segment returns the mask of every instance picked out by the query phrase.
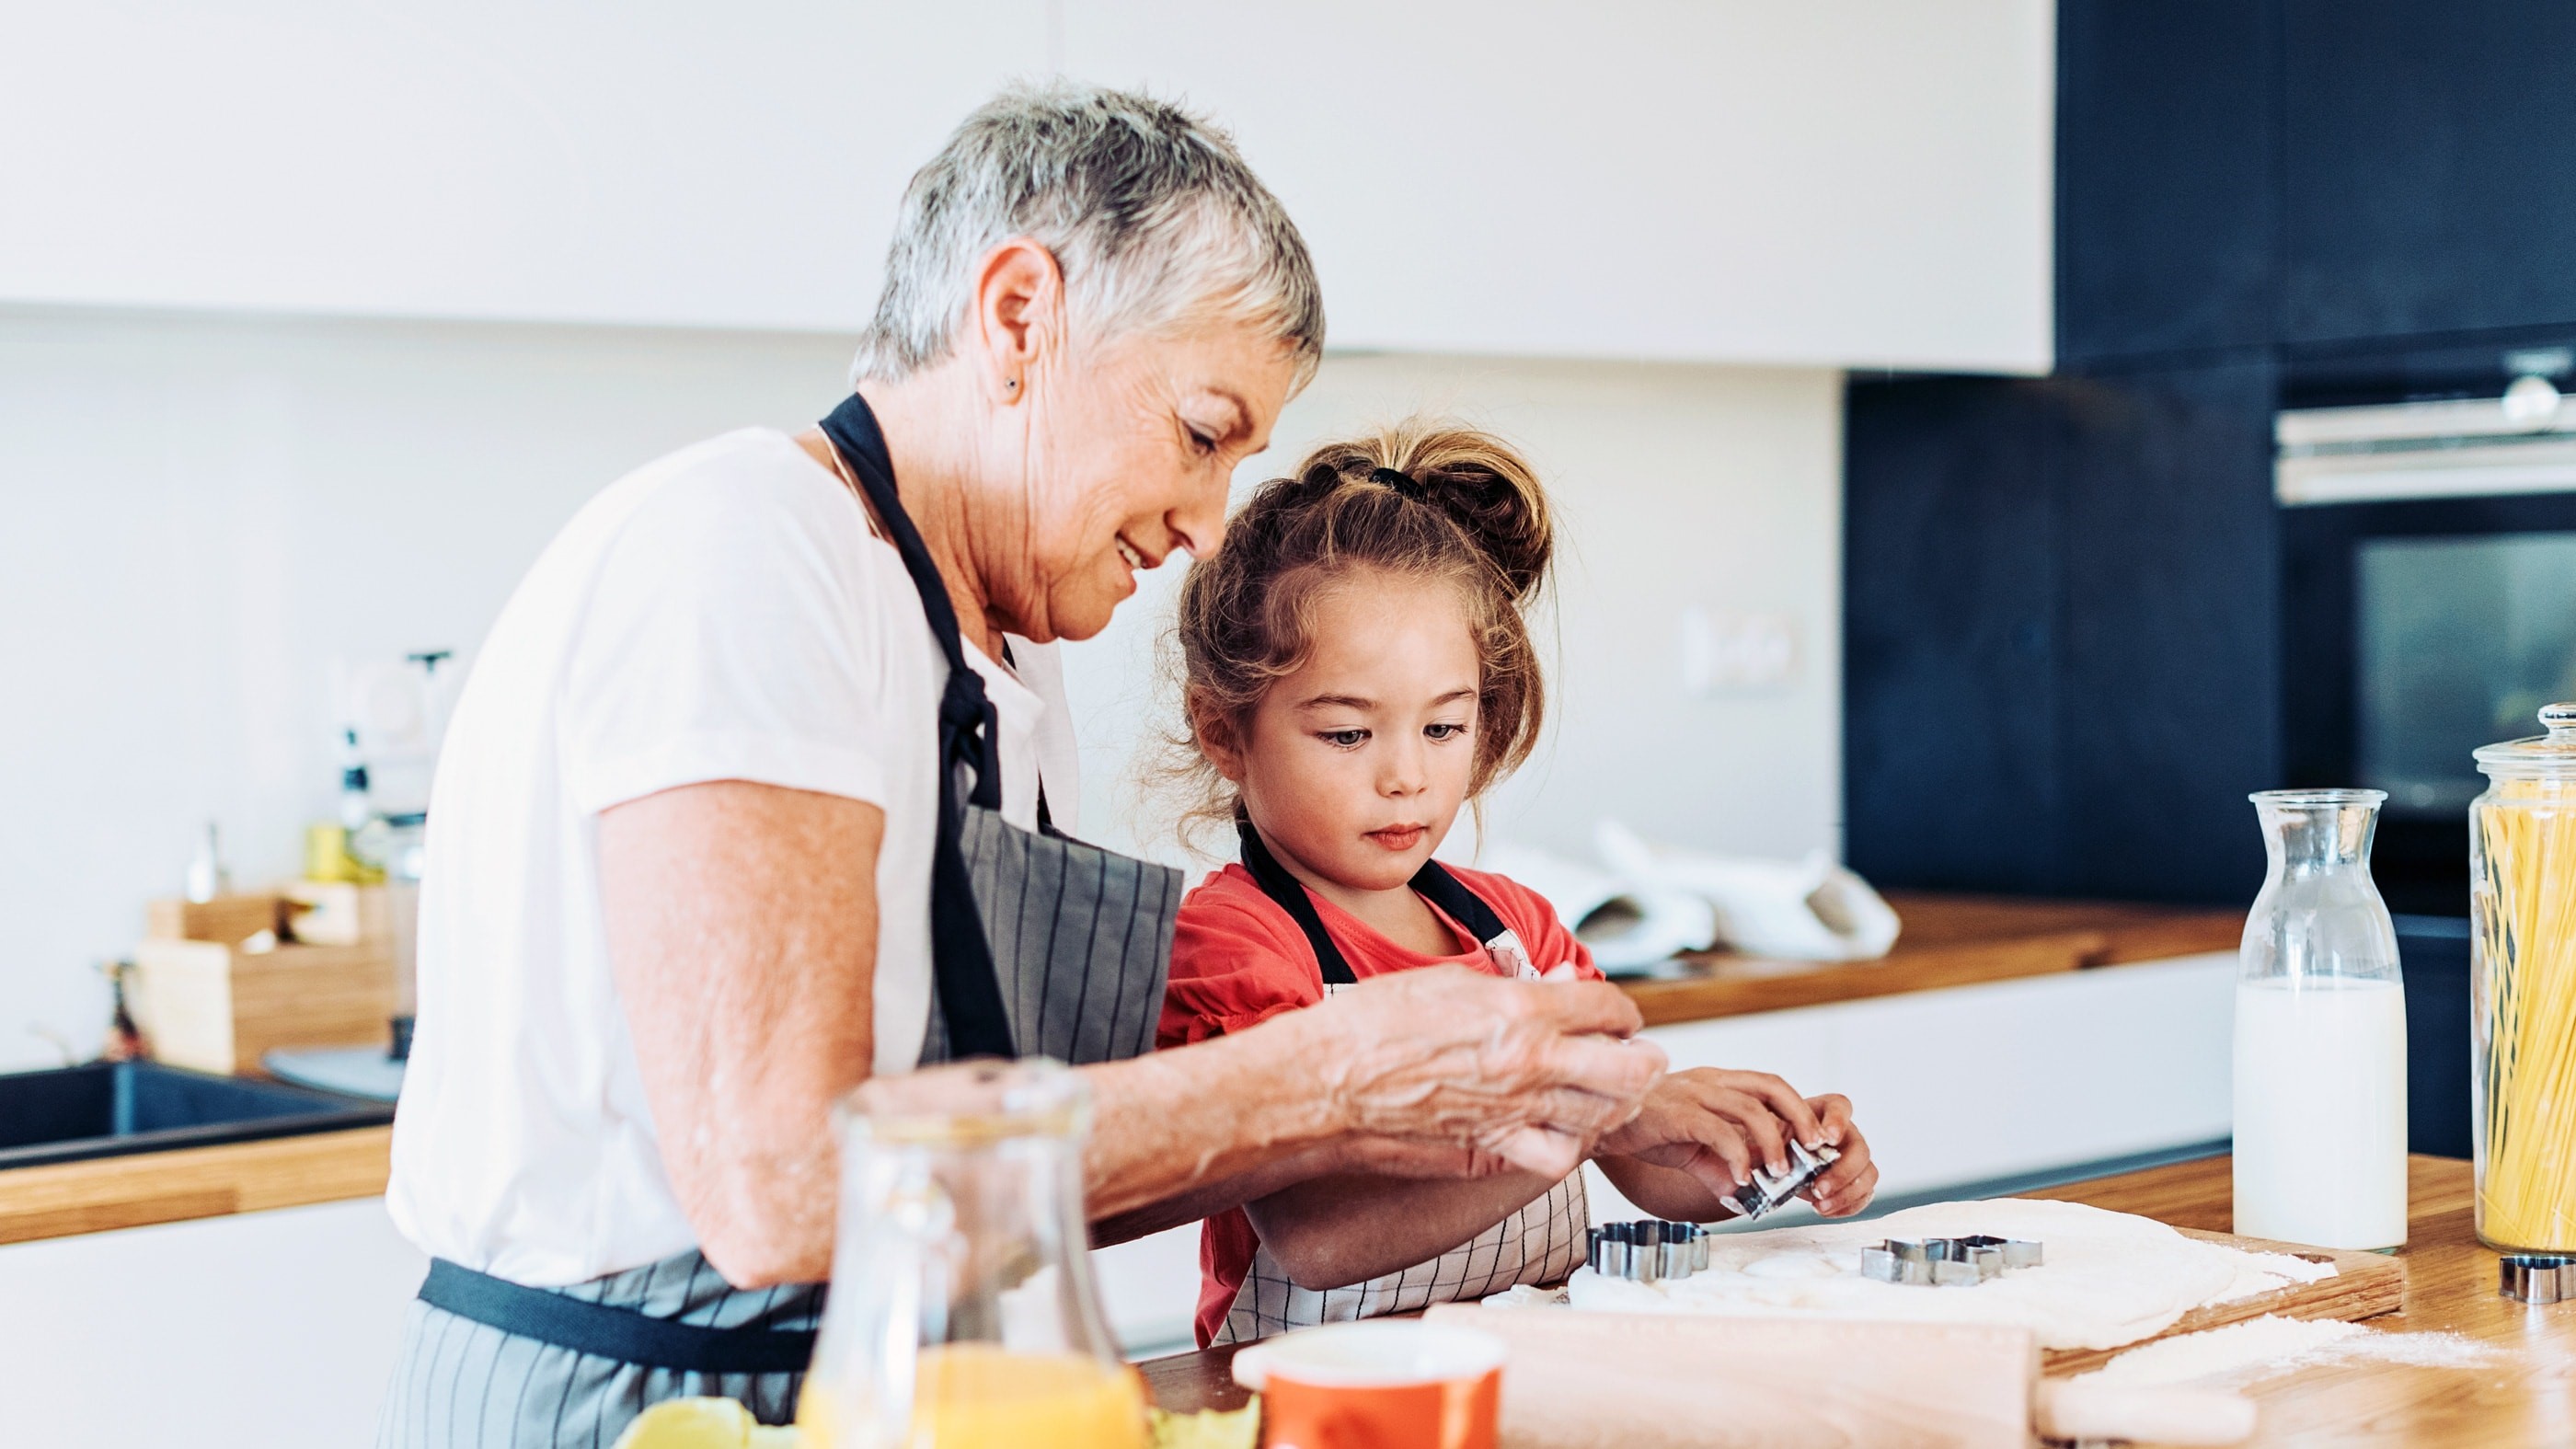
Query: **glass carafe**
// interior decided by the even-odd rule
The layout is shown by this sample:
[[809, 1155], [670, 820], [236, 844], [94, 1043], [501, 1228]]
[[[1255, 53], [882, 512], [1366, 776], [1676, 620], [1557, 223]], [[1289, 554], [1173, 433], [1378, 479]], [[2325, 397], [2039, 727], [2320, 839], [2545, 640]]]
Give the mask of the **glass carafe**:
[[2339, 1248], [2382, 1249], [2402, 1245], [2406, 1235], [2407, 1055], [2403, 990], [2393, 925], [2369, 871], [2369, 854], [2384, 793], [2376, 790], [2265, 791], [2252, 796], [2266, 841], [2269, 868], [2242, 935], [2234, 1028], [2234, 1228], [2242, 1235]]
[[2471, 806], [2473, 1108], [2477, 1233], [2489, 1245], [2509, 1251], [2576, 1252], [2576, 703], [2556, 703], [2538, 712], [2546, 735], [2484, 747], [2473, 753], [2490, 786]]
[[1146, 1432], [1141, 1383], [1123, 1363], [1102, 1317], [1091, 1278], [1080, 1186], [1080, 1150], [1088, 1122], [1088, 1093], [1077, 1074], [1051, 1061], [975, 1062], [871, 1081], [836, 1112], [842, 1147], [840, 1208], [830, 1293], [798, 1415], [806, 1449], [1142, 1449]]

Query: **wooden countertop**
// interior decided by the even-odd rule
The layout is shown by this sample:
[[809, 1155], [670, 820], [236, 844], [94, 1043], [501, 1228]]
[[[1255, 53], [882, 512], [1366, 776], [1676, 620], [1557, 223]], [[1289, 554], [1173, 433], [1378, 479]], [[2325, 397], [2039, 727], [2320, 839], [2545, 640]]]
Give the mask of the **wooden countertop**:
[[134, 1154], [0, 1171], [0, 1244], [381, 1195], [389, 1175], [390, 1125], [215, 1146]]
[[[2497, 1254], [2477, 1245], [2472, 1226], [2470, 1165], [2451, 1159], [2416, 1157], [2410, 1161], [2410, 1240], [2402, 1251], [2410, 1274], [2403, 1310], [2367, 1321], [2377, 1331], [2454, 1333], [2494, 1345], [2506, 1355], [2495, 1364], [2471, 1369], [2364, 1363], [2312, 1367], [2255, 1384], [2247, 1390], [2260, 1405], [2261, 1423], [2253, 1444], [2269, 1449], [2285, 1446], [2477, 1446], [2576, 1444], [2576, 1301], [2540, 1308], [2503, 1299], [2497, 1292]], [[2225, 1231], [2231, 1227], [2230, 1159], [2221, 1156], [2032, 1193], [2153, 1217], [2179, 1227]], [[1239, 1407], [1247, 1397], [1229, 1375], [1230, 1348], [1155, 1359], [1140, 1366], [1156, 1403], [1173, 1410]]]
[[1922, 892], [1892, 892], [1887, 895], [1904, 927], [1894, 950], [1877, 960], [1845, 963], [1788, 962], [1717, 952], [1690, 956], [1691, 974], [1679, 980], [1622, 982], [1651, 1026], [2084, 970], [2237, 948], [2243, 928], [2243, 911], [2077, 901], [2052, 901]]

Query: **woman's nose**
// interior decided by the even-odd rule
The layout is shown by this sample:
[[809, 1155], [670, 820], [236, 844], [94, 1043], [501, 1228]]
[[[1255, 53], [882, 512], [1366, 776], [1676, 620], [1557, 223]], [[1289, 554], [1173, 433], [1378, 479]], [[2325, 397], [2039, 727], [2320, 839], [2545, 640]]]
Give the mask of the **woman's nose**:
[[1177, 546], [1188, 550], [1194, 559], [1208, 558], [1221, 546], [1226, 526], [1227, 484], [1222, 478], [1212, 489], [1197, 489], [1188, 502], [1166, 514], [1165, 522]]

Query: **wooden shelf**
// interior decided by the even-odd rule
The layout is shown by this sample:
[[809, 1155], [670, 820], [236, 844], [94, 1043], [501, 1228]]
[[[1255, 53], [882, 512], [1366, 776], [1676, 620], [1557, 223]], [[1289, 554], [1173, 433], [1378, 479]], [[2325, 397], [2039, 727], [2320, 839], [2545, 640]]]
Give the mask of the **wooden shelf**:
[[2237, 948], [2243, 927], [2243, 912], [2130, 904], [2042, 900], [1892, 891], [1888, 897], [1904, 924], [1896, 948], [1873, 961], [1842, 963], [1791, 962], [1719, 953], [1692, 955], [1690, 975], [1677, 980], [1622, 983], [1650, 1025], [1662, 1025], [2091, 969]]
[[209, 1147], [145, 1153], [0, 1171], [0, 1244], [381, 1195], [389, 1177], [391, 1127], [381, 1126]]

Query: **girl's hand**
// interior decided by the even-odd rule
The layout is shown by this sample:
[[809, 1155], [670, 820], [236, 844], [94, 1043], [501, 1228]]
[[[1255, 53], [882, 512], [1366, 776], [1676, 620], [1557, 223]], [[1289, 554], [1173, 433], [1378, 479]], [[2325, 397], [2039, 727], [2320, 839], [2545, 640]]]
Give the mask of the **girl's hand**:
[[[1601, 1153], [1688, 1175], [1711, 1199], [1723, 1199], [1751, 1181], [1756, 1167], [1776, 1172], [1788, 1169], [1787, 1142], [1834, 1146], [1842, 1156], [1802, 1195], [1828, 1216], [1846, 1216], [1868, 1205], [1878, 1177], [1866, 1142], [1852, 1122], [1848, 1101], [1838, 1095], [1803, 1099], [1783, 1079], [1768, 1073], [1701, 1068], [1671, 1073], [1650, 1094], [1637, 1119], [1603, 1139]], [[1714, 1200], [1685, 1210], [1652, 1209], [1661, 1216], [1706, 1220], [1725, 1215]], [[1647, 1183], [1619, 1179], [1621, 1190], [1646, 1207], [1633, 1188]]]
[[1841, 1156], [1799, 1195], [1811, 1203], [1821, 1215], [1829, 1217], [1851, 1216], [1866, 1208], [1874, 1196], [1879, 1174], [1865, 1139], [1852, 1121], [1849, 1099], [1836, 1094], [1804, 1099], [1820, 1123], [1826, 1145], [1834, 1146]]

